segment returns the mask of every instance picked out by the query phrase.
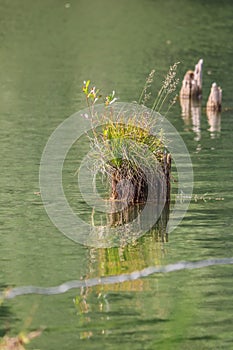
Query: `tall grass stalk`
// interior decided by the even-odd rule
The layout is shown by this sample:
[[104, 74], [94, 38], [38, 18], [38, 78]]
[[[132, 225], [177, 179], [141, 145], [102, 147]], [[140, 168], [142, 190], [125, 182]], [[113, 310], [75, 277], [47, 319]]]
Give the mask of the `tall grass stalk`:
[[145, 105], [145, 103], [149, 100], [151, 96], [151, 92], [147, 93], [148, 88], [150, 88], [154, 78], [155, 70], [153, 69], [150, 73], [147, 78], [144, 86], [142, 90], [141, 94], [139, 98], [138, 103], [141, 104]]
[[159, 91], [157, 96], [154, 101], [152, 108], [153, 112], [155, 110], [158, 112], [160, 112], [167, 98], [171, 93], [175, 91], [177, 86], [180, 80], [176, 78], [177, 69], [179, 62], [176, 62], [174, 65], [170, 66], [169, 70], [164, 80], [161, 88]]

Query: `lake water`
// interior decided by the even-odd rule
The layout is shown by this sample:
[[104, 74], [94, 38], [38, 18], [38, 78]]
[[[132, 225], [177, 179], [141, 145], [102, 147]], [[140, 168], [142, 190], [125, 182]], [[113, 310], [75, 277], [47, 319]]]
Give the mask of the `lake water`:
[[[0, 170], [1, 211], [0, 222], [0, 288], [34, 285], [47, 287], [56, 286], [66, 281], [122, 274], [141, 270], [149, 266], [163, 266], [179, 262], [233, 257], [233, 107], [232, 103], [233, 5], [231, 1], [160, 1], [152, 0], [86, 1], [82, 0], [66, 2], [55, 0], [37, 2], [0, 0]], [[182, 80], [185, 70], [192, 69], [200, 58], [204, 58], [202, 106], [197, 117], [181, 116], [181, 108], [178, 102], [166, 116], [184, 139], [192, 160], [194, 172], [194, 189], [191, 202], [183, 222], [168, 236], [168, 242], [163, 242], [150, 232], [138, 241], [124, 248], [100, 249], [90, 248], [73, 242], [59, 232], [47, 216], [39, 192], [39, 168], [42, 152], [50, 135], [59, 124], [75, 112], [86, 107], [81, 89], [83, 81], [89, 79], [104, 91], [109, 92], [114, 89], [121, 102], [131, 102], [138, 99], [146, 77], [153, 67], [156, 71], [154, 87], [156, 94], [170, 65], [179, 60], [178, 77]], [[0, 335], [8, 334], [15, 335], [23, 330], [27, 332], [42, 326], [46, 327], [42, 335], [27, 347], [33, 349], [132, 349], [233, 349], [233, 298], [232, 265], [227, 264], [196, 269], [157, 274], [124, 282], [71, 290], [64, 294], [54, 295], [23, 295], [4, 302], [0, 309]], [[217, 123], [210, 125], [204, 109], [211, 85], [215, 80], [223, 88], [223, 109]], [[77, 163], [74, 152], [67, 163], [65, 182], [70, 201], [76, 202], [72, 194]], [[81, 215], [88, 217], [89, 211], [83, 204]], [[81, 147], [77, 151], [77, 161], [82, 153]]]

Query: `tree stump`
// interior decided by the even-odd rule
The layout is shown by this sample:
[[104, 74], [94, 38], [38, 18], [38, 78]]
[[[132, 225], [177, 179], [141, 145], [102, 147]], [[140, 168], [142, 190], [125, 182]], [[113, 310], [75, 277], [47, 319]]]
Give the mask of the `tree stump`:
[[209, 110], [220, 112], [221, 111], [222, 99], [222, 89], [214, 82], [212, 85], [209, 97], [207, 102], [206, 109]]
[[[111, 199], [114, 200], [126, 201], [128, 204], [141, 203], [146, 202], [148, 193], [148, 180], [145, 173], [142, 169], [137, 168], [132, 164], [124, 159], [120, 167], [113, 169], [111, 176]], [[156, 191], [160, 191], [160, 195], [162, 194], [167, 201], [171, 200], [170, 199], [170, 184], [171, 162], [171, 154], [164, 154], [162, 160], [161, 164], [162, 174], [156, 169], [152, 169], [153, 174], [151, 178], [153, 183], [152, 186]], [[158, 197], [158, 193], [155, 193], [155, 198]], [[151, 172], [151, 168], [149, 171]]]
[[180, 92], [180, 99], [196, 99], [201, 98], [202, 90], [202, 71], [203, 59], [200, 59], [196, 65], [194, 71], [192, 70], [188, 70], [185, 75], [183, 80], [182, 85]]
[[121, 165], [113, 170], [111, 176], [111, 200], [120, 200], [125, 201], [129, 204], [137, 203], [146, 201], [147, 195], [147, 188], [146, 177], [142, 169], [136, 168], [129, 162], [125, 160]]

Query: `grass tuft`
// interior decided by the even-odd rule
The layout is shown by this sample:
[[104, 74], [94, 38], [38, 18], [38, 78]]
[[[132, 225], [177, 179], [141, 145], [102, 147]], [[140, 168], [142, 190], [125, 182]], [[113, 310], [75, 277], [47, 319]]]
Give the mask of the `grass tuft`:
[[[165, 102], [168, 98], [176, 89], [179, 80], [175, 77], [179, 61], [171, 66], [153, 103], [152, 109], [148, 113], [148, 109], [140, 109], [139, 114], [133, 113], [128, 119], [126, 124], [124, 120], [124, 115], [114, 115], [114, 108], [111, 106], [117, 99], [114, 91], [104, 98], [106, 108], [101, 115], [95, 112], [94, 105], [102, 96], [98, 95], [100, 90], [95, 87], [89, 88], [90, 84], [90, 79], [84, 82], [83, 89], [90, 112], [92, 127], [92, 133], [88, 134], [91, 144], [91, 168], [93, 171], [93, 180], [95, 181], [97, 174], [100, 173], [111, 181], [116, 174], [123, 171], [126, 177], [130, 178], [130, 168], [133, 172], [132, 177], [140, 182], [143, 176], [142, 167], [149, 169], [156, 169], [161, 172], [161, 165], [167, 152], [166, 141], [162, 128], [159, 134], [155, 136], [152, 131], [156, 122], [153, 111], [160, 112]], [[151, 89], [155, 73], [154, 68], [148, 76], [139, 98], [139, 104], [145, 106], [152, 96]], [[177, 98], [173, 98], [170, 103], [168, 110], [175, 102]], [[95, 125], [99, 125], [100, 123], [104, 126], [96, 128]]]

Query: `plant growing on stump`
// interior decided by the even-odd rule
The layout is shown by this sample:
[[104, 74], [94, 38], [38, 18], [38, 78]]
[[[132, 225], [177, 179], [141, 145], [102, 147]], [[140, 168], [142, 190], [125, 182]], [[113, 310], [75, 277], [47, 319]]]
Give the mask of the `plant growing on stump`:
[[[176, 79], [176, 71], [178, 63], [175, 63], [169, 70], [163, 82], [162, 87], [159, 92], [153, 103], [152, 109], [145, 108], [140, 110], [140, 114], [132, 113], [128, 119], [126, 124], [124, 120], [124, 116], [119, 113], [116, 118], [112, 104], [118, 99], [115, 96], [115, 91], [105, 97], [105, 110], [100, 116], [95, 111], [94, 105], [101, 97], [100, 90], [95, 87], [90, 88], [90, 80], [84, 82], [83, 89], [89, 109], [91, 121], [93, 129], [88, 135], [91, 142], [92, 152], [92, 157], [91, 161], [94, 165], [94, 182], [99, 172], [108, 179], [111, 189], [111, 199], [128, 201], [126, 203], [146, 202], [148, 193], [148, 181], [153, 181], [153, 186], [158, 187], [158, 181], [166, 182], [166, 193], [163, 193], [169, 201], [170, 181], [170, 171], [171, 159], [167, 152], [166, 141], [162, 130], [155, 136], [152, 131], [155, 123], [154, 115], [153, 111], [160, 111], [169, 95], [174, 92], [178, 83], [178, 79]], [[153, 69], [148, 77], [139, 99], [139, 104], [143, 105], [150, 100], [151, 96], [150, 90], [155, 71]], [[148, 178], [148, 173], [152, 174], [156, 174], [156, 182], [153, 176]], [[96, 121], [101, 122], [102, 127], [96, 127]], [[169, 106], [168, 110], [175, 100], [173, 99]]]

